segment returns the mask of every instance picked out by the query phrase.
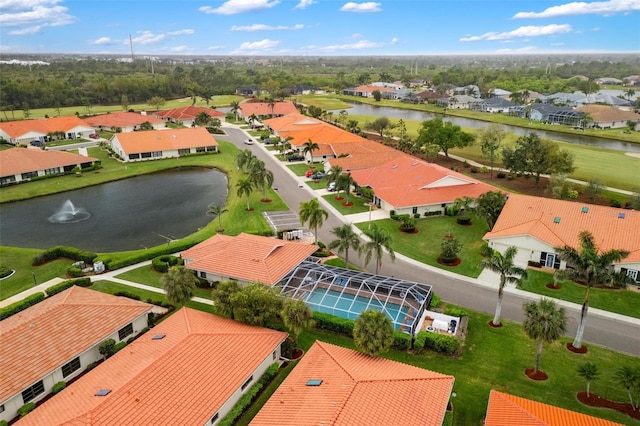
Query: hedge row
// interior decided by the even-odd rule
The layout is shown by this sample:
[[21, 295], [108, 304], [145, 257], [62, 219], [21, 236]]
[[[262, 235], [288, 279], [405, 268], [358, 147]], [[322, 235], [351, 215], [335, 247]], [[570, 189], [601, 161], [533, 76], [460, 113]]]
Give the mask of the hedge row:
[[36, 255], [33, 260], [33, 264], [37, 266], [45, 263], [49, 261], [57, 259], [61, 257], [69, 258], [78, 261], [83, 261], [86, 263], [91, 264], [98, 254], [92, 252], [81, 250], [73, 247], [59, 246], [55, 246]]
[[394, 336], [393, 349], [401, 351], [408, 351], [411, 347], [411, 339], [412, 341], [411, 335], [403, 332], [398, 331], [394, 331]]
[[449, 355], [453, 355], [457, 353], [460, 348], [460, 341], [456, 338], [452, 336], [437, 334], [439, 333], [426, 333], [424, 347], [433, 350], [437, 352], [444, 353]]
[[424, 349], [427, 336], [428, 332], [427, 332], [423, 330], [423, 331], [418, 332], [414, 340], [413, 347], [415, 353], [419, 353]]
[[262, 388], [271, 381], [278, 371], [279, 367], [279, 363], [274, 363], [266, 370], [257, 383], [252, 386], [247, 393], [243, 395], [228, 414], [223, 418], [219, 424], [219, 426], [232, 426], [235, 422], [251, 404]]
[[354, 321], [324, 313], [313, 311], [313, 317], [316, 328], [335, 333], [346, 335], [353, 338]]
[[61, 292], [73, 286], [85, 287], [89, 287], [92, 285], [91, 281], [89, 277], [79, 278], [75, 279], [67, 280], [55, 285], [48, 287], [45, 291], [48, 297], [52, 296]]
[[44, 293], [40, 292], [31, 295], [19, 301], [7, 306], [0, 309], [0, 321], [5, 319], [42, 301], [45, 297]]
[[182, 264], [182, 259], [178, 257], [171, 255], [162, 255], [152, 259], [152, 265], [154, 269], [158, 272], [163, 273], [167, 272], [170, 266], [173, 266], [178, 264]]
[[167, 245], [158, 246], [132, 255], [126, 258], [116, 260], [108, 258], [100, 258], [103, 262], [106, 268], [110, 270], [115, 270], [138, 263], [156, 258], [157, 256], [168, 255], [185, 250], [197, 244], [197, 242], [189, 241], [191, 242], [178, 242]]

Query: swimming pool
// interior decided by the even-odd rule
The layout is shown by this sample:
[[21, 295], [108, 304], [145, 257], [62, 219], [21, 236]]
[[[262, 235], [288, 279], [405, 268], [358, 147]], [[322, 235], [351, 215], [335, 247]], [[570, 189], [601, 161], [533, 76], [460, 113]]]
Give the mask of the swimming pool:
[[377, 300], [329, 290], [321, 288], [317, 288], [307, 294], [304, 300], [313, 310], [353, 320], [357, 318], [361, 312], [370, 309], [374, 309], [385, 312], [389, 316], [393, 323], [395, 330], [399, 329], [408, 311], [408, 307], [403, 307], [399, 305], [390, 303], [385, 304]]

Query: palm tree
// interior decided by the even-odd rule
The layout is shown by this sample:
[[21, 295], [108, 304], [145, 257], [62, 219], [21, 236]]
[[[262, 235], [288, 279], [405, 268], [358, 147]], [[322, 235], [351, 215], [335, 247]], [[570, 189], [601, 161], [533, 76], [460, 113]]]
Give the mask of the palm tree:
[[345, 122], [348, 116], [348, 112], [345, 110], [341, 110], [339, 113], [339, 115], [342, 126], [343, 127], [345, 126]]
[[625, 97], [626, 95], [627, 100], [631, 101], [631, 99], [635, 94], [636, 93], [634, 89], [630, 88], [624, 92]]
[[205, 112], [203, 111], [199, 113], [198, 113], [196, 117], [193, 122], [194, 126], [199, 126], [206, 127], [210, 125], [212, 120], [212, 117]]
[[271, 109], [271, 115], [273, 118], [274, 114], [274, 110], [276, 103], [274, 99], [273, 98], [269, 98], [267, 103]]
[[294, 138], [291, 136], [287, 136], [282, 142], [281, 147], [282, 145], [281, 153], [289, 152], [288, 151], [292, 149], [290, 148], [292, 147], [291, 142]]
[[356, 120], [349, 120], [347, 124], [348, 131], [352, 133], [357, 133], [358, 131], [358, 126], [359, 122]]
[[634, 405], [633, 397], [631, 392], [632, 388], [638, 387], [640, 384], [640, 370], [627, 366], [621, 366], [615, 373], [614, 377], [617, 383], [621, 384], [627, 391], [630, 402], [633, 409], [636, 410], [638, 404]]
[[314, 229], [315, 241], [316, 245], [318, 242], [318, 227], [321, 227], [325, 220], [329, 215], [327, 211], [321, 208], [318, 199], [314, 198], [307, 202], [300, 202], [299, 216], [302, 224], [308, 223], [310, 227]]
[[250, 171], [250, 178], [256, 188], [260, 187], [263, 191], [263, 197], [261, 201], [268, 202], [269, 200], [267, 197], [267, 188], [271, 187], [274, 181], [274, 176], [272, 171], [266, 169], [264, 162], [260, 160], [256, 160], [251, 166]]
[[251, 151], [246, 149], [236, 156], [236, 163], [237, 167], [247, 173], [251, 167], [253, 162], [255, 162], [257, 159]]
[[600, 375], [600, 373], [596, 365], [590, 361], [579, 366], [577, 370], [578, 375], [583, 378], [587, 381], [587, 397], [591, 396], [590, 395], [590, 383], [598, 379]]
[[198, 279], [191, 270], [187, 269], [184, 266], [176, 265], [171, 267], [170, 267], [168, 271], [161, 279], [167, 300], [172, 303], [181, 306], [190, 300], [193, 294]]
[[340, 190], [340, 189], [345, 191], [345, 204], [349, 202], [349, 199], [350, 191], [353, 180], [351, 176], [351, 173], [347, 173], [345, 174], [341, 174], [338, 178], [336, 183], [336, 187]]
[[307, 153], [310, 153], [311, 161], [312, 163], [313, 161], [313, 153], [314, 151], [319, 149], [319, 145], [311, 140], [310, 138], [308, 141], [303, 144], [303, 148], [302, 152], [305, 157]]
[[258, 116], [257, 118], [256, 114], [251, 114], [248, 118], [249, 123], [252, 128], [253, 128], [255, 122], [258, 121]]
[[311, 328], [313, 323], [311, 310], [303, 300], [287, 298], [284, 302], [281, 314], [282, 320], [286, 328], [290, 330], [293, 335], [293, 340], [297, 348], [299, 336], [304, 329]]
[[333, 165], [335, 166], [332, 166], [327, 175], [327, 179], [328, 183], [335, 182], [337, 183], [338, 179], [342, 172], [342, 167], [338, 165]]
[[224, 231], [223, 230], [221, 223], [221, 215], [229, 211], [223, 207], [225, 206], [219, 206], [214, 204], [210, 204], [212, 205], [209, 205], [209, 209], [207, 212], [208, 215], [211, 215], [218, 218], [219, 224], [218, 232]]
[[592, 235], [589, 231], [581, 231], [578, 238], [580, 246], [579, 250], [573, 247], [567, 246], [555, 248], [556, 252], [561, 260], [564, 260], [570, 268], [567, 269], [567, 277], [572, 280], [586, 284], [586, 289], [583, 301], [579, 323], [575, 338], [572, 345], [575, 349], [581, 349], [586, 317], [588, 312], [590, 290], [593, 285], [608, 283], [612, 278], [612, 269], [611, 267], [614, 262], [619, 262], [629, 255], [629, 251], [612, 249], [604, 253], [600, 253]]
[[537, 340], [536, 360], [535, 361], [534, 374], [538, 373], [542, 349], [544, 342], [550, 343], [560, 338], [566, 332], [566, 318], [564, 308], [558, 307], [553, 300], [543, 298], [537, 302], [528, 302], [523, 305], [525, 313], [525, 319], [523, 323], [523, 328], [530, 339]]
[[395, 261], [395, 253], [392, 248], [393, 240], [388, 230], [377, 225], [373, 224], [367, 231], [363, 232], [370, 240], [361, 245], [361, 250], [365, 256], [365, 267], [371, 261], [372, 257], [376, 257], [376, 263], [375, 274], [377, 275], [382, 265], [382, 260], [385, 248], [388, 252], [389, 256], [392, 261]]
[[249, 177], [242, 179], [236, 184], [237, 194], [239, 197], [246, 196], [247, 198], [247, 206], [246, 210], [249, 211], [251, 210], [249, 202], [249, 199], [254, 189], [254, 185]]
[[229, 105], [231, 105], [230, 112], [234, 114], [235, 116], [236, 121], [238, 121], [238, 112], [240, 109], [240, 104], [238, 101], [234, 101]]
[[480, 266], [483, 268], [487, 268], [494, 272], [500, 274], [500, 280], [498, 294], [498, 300], [492, 325], [497, 326], [501, 325], [501, 311], [505, 285], [508, 283], [520, 284], [521, 280], [527, 277], [527, 273], [525, 269], [515, 266], [513, 261], [518, 249], [512, 245], [505, 251], [504, 255], [497, 250], [487, 247], [487, 257], [481, 261]]
[[371, 309], [362, 312], [354, 322], [353, 335], [354, 342], [359, 350], [366, 354], [374, 357], [381, 353], [387, 352], [393, 344], [394, 340], [394, 329], [391, 320], [387, 315], [380, 311]]
[[345, 224], [341, 226], [333, 228], [331, 232], [338, 238], [332, 241], [327, 247], [331, 250], [337, 250], [338, 253], [345, 253], [345, 258], [346, 268], [349, 269], [349, 249], [352, 248], [358, 252], [360, 248], [360, 240], [357, 234], [353, 230], [352, 226], [349, 224]]

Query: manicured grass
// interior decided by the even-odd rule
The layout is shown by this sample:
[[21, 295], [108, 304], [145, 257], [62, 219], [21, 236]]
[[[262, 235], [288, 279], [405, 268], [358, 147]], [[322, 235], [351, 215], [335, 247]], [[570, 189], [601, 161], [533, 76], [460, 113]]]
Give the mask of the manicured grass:
[[306, 172], [311, 168], [316, 169], [318, 169], [319, 164], [311, 165], [299, 163], [297, 164], [291, 164], [286, 166], [297, 176], [305, 176]]
[[[163, 287], [161, 280], [161, 277], [165, 274], [155, 271], [151, 265], [147, 265], [116, 275], [116, 277], [122, 279], [158, 288], [162, 289]], [[194, 293], [194, 297], [201, 297], [209, 300], [211, 297], [211, 293], [209, 290], [201, 288], [195, 288]]]
[[[334, 266], [337, 267], [346, 268], [346, 264], [345, 260], [339, 257], [335, 257], [335, 258], [328, 259], [323, 262], [324, 265]], [[354, 270], [361, 271], [361, 269], [356, 266], [352, 264], [350, 264], [349, 269]], [[353, 255], [353, 253], [350, 254]]]
[[[640, 423], [622, 414], [609, 410], [583, 406], [576, 398], [577, 393], [586, 390], [586, 382], [576, 374], [577, 367], [586, 362], [594, 362], [602, 373], [601, 379], [592, 383], [591, 391], [603, 397], [622, 402], [627, 402], [626, 390], [613, 381], [614, 371], [621, 366], [640, 366], [640, 359], [618, 353], [593, 345], [589, 345], [589, 353], [582, 355], [571, 353], [564, 347], [569, 340], [565, 338], [558, 342], [544, 345], [540, 368], [549, 375], [548, 381], [532, 381], [524, 373], [525, 369], [533, 367], [535, 358], [536, 343], [527, 338], [519, 324], [505, 322], [502, 328], [496, 329], [489, 327], [490, 316], [473, 312], [469, 316], [468, 332], [462, 354], [457, 359], [428, 352], [418, 355], [395, 351], [381, 355], [386, 358], [445, 374], [453, 375], [455, 379], [454, 390], [457, 395], [452, 401], [455, 407], [453, 425], [480, 425], [485, 415], [490, 390], [494, 389], [557, 406], [629, 425], [639, 425]], [[300, 346], [307, 350], [315, 340], [319, 340], [354, 349], [353, 341], [349, 338], [313, 330], [304, 332], [300, 339]]]
[[351, 106], [351, 105], [333, 96], [327, 95], [303, 95], [295, 97], [296, 101], [311, 106], [316, 106], [326, 111], [331, 110], [338, 110], [343, 109], [347, 111]]
[[[459, 274], [476, 278], [481, 272], [479, 265], [482, 258], [480, 251], [484, 244], [482, 237], [487, 231], [487, 226], [485, 222], [474, 217], [471, 226], [463, 226], [456, 224], [456, 217], [430, 217], [416, 220], [416, 228], [419, 232], [415, 234], [408, 234], [400, 231], [400, 222], [389, 219], [374, 221], [373, 223], [388, 230], [393, 238], [393, 248], [396, 253], [400, 253], [423, 263]], [[450, 232], [461, 242], [462, 249], [458, 256], [462, 260], [458, 266], [452, 267], [438, 264], [437, 259], [440, 254], [442, 237]], [[354, 225], [365, 232], [368, 227], [368, 223], [359, 223]]]
[[[635, 292], [623, 289], [609, 289], [594, 288], [590, 289], [589, 304], [590, 307], [621, 314], [637, 318], [640, 318], [640, 293]], [[558, 299], [569, 301], [578, 304], [582, 304], [586, 289], [585, 286], [569, 281], [561, 282], [561, 289], [557, 290], [550, 289], [545, 286], [549, 283], [553, 283], [553, 278], [552, 274], [532, 269], [528, 269], [528, 278], [523, 281], [521, 288], [527, 291]]]
[[[352, 194], [349, 194], [348, 201], [354, 204], [350, 206], [344, 206], [343, 203], [347, 202], [346, 196], [344, 192], [339, 193], [335, 192], [324, 196], [323, 197], [325, 200], [343, 215], [347, 215], [352, 214], [365, 212], [369, 211], [369, 206], [364, 204], [367, 203], [371, 200], [365, 198], [356, 196]], [[335, 200], [338, 196], [344, 198], [341, 200]]]

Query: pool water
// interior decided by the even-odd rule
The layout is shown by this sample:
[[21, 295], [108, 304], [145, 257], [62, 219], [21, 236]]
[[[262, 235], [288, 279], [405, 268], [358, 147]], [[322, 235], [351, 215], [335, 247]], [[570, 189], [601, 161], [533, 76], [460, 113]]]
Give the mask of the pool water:
[[303, 299], [314, 311], [321, 312], [352, 320], [356, 319], [363, 310], [372, 309], [383, 311], [389, 316], [393, 323], [395, 329], [398, 330], [408, 311], [408, 307], [403, 307], [397, 304], [387, 303], [385, 309], [383, 309], [383, 303], [377, 300], [329, 290], [318, 288], [311, 292]]

